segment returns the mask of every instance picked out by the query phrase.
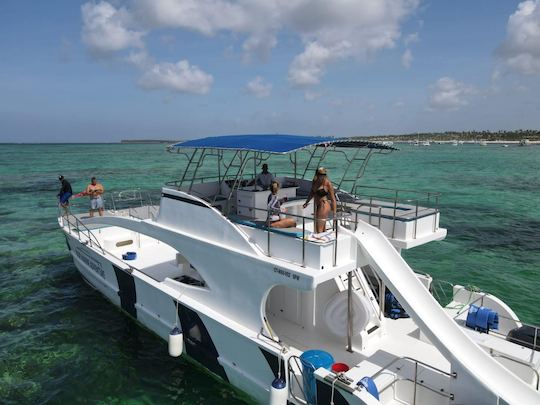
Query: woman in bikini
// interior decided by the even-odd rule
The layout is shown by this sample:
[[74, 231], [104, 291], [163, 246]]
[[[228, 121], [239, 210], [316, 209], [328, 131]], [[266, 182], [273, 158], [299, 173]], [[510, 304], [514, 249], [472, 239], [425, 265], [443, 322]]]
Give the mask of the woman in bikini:
[[307, 199], [303, 206], [305, 209], [312, 198], [314, 198], [315, 214], [315, 233], [320, 233], [326, 231], [326, 222], [331, 209], [332, 209], [335, 219], [336, 217], [337, 204], [333, 187], [331, 182], [327, 176], [327, 171], [323, 166], [317, 169], [316, 174], [312, 182], [312, 187]]

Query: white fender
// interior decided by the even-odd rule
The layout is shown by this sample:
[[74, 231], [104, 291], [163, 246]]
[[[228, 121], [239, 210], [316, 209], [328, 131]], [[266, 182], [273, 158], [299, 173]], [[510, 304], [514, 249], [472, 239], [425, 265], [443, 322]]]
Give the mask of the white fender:
[[169, 334], [168, 343], [168, 347], [169, 355], [173, 357], [178, 357], [182, 354], [183, 348], [183, 335], [181, 331], [176, 325]]
[[285, 380], [281, 378], [276, 378], [272, 383], [270, 389], [270, 396], [269, 405], [286, 405], [288, 398], [288, 392]]

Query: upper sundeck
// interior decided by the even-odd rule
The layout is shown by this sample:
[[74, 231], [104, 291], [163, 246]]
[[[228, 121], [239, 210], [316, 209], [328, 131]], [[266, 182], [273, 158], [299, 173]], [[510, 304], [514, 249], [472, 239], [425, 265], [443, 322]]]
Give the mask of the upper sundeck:
[[[187, 162], [179, 180], [170, 182], [163, 188], [160, 208], [153, 205], [121, 211], [112, 198], [112, 211], [106, 211], [110, 215], [131, 217], [141, 220], [151, 219], [191, 235], [220, 243], [238, 237], [238, 229], [254, 247], [267, 256], [317, 271], [355, 264], [356, 249], [345, 229], [354, 232], [361, 220], [380, 229], [397, 249], [414, 247], [446, 236], [446, 230], [439, 228], [438, 194], [362, 186], [359, 181], [372, 154], [389, 154], [396, 149], [384, 145], [352, 139], [282, 135], [269, 135], [239, 136], [207, 138], [171, 145], [168, 150], [185, 157]], [[315, 233], [313, 200], [306, 208], [302, 207], [312, 187], [312, 174], [322, 165], [327, 167], [336, 192], [337, 214], [328, 218], [325, 234]], [[271, 192], [262, 188], [254, 181], [262, 163], [268, 163], [273, 176], [281, 185], [278, 196], [282, 201], [283, 216], [294, 220], [295, 226], [280, 229], [269, 226], [268, 196]], [[212, 208], [212, 210], [191, 212], [186, 203]], [[141, 195], [131, 198], [143, 205]], [[230, 239], [223, 240], [225, 233]]]
[[[295, 219], [297, 227], [284, 230], [268, 230], [276, 233], [308, 239], [313, 230], [312, 221], [313, 206], [303, 210], [302, 205], [311, 190], [311, 180], [317, 168], [324, 165], [329, 168], [338, 203], [338, 219], [340, 224], [354, 231], [356, 222], [362, 220], [380, 228], [397, 248], [409, 248], [446, 237], [446, 230], [439, 228], [439, 193], [422, 193], [409, 190], [393, 190], [360, 185], [359, 181], [363, 175], [370, 159], [375, 154], [387, 154], [397, 150], [391, 146], [356, 139], [344, 138], [286, 135], [233, 135], [204, 138], [179, 143], [169, 146], [168, 150], [185, 156], [187, 163], [180, 179], [167, 183], [168, 187], [188, 193], [207, 202], [228, 218], [243, 228], [249, 227], [261, 231], [267, 231], [265, 223], [268, 219], [267, 200], [270, 192], [257, 186], [255, 179], [262, 163], [269, 163], [271, 172], [281, 185], [279, 197], [289, 200], [284, 206], [288, 217]], [[250, 234], [257, 235], [261, 232], [249, 230]]]

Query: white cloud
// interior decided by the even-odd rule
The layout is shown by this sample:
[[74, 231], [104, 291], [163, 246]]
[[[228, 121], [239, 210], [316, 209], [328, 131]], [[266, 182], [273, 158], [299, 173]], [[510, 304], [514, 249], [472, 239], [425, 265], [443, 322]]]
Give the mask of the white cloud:
[[410, 49], [406, 49], [404, 53], [402, 55], [401, 60], [402, 66], [408, 69], [410, 68], [413, 60], [413, 56], [411, 51]]
[[300, 0], [295, 3], [295, 7], [291, 7], [288, 21], [305, 43], [305, 50], [293, 59], [289, 69], [289, 81], [295, 86], [306, 86], [318, 84], [323, 76], [328, 65], [338, 60], [352, 57], [361, 60], [370, 59], [377, 51], [394, 47], [396, 42], [401, 37], [400, 23], [417, 8], [419, 3], [417, 0], [362, 0], [358, 1], [338, 0], [330, 2], [323, 0]]
[[323, 46], [316, 42], [313, 42], [307, 46], [303, 53], [300, 54], [295, 57], [289, 69], [289, 81], [293, 84], [299, 86], [304, 86], [318, 84], [323, 73], [324, 75], [325, 67], [328, 63], [336, 58], [335, 52]]
[[246, 89], [248, 92], [258, 98], [268, 97], [271, 93], [272, 88], [272, 84], [265, 81], [261, 76], [257, 76], [247, 84]]
[[416, 33], [412, 33], [406, 36], [405, 37], [403, 41], [406, 46], [408, 46], [413, 43], [415, 43], [419, 41], [419, 36], [418, 32], [414, 32]]
[[210, 36], [221, 30], [230, 30], [239, 32], [244, 31], [250, 23], [249, 16], [245, 8], [240, 4], [223, 0], [134, 0], [133, 10], [137, 17], [142, 23], [151, 28], [183, 28], [199, 32], [205, 35]]
[[455, 80], [448, 77], [441, 77], [435, 84], [431, 86], [432, 91], [429, 102], [429, 110], [435, 110], [452, 111], [468, 105], [469, 101], [469, 97], [477, 92], [474, 87]]
[[491, 76], [491, 80], [495, 82], [496, 81], [497, 81], [501, 78], [502, 74], [501, 70], [500, 70], [497, 68], [495, 68], [492, 72]]
[[540, 0], [530, 0], [521, 2], [518, 6], [516, 11], [509, 17], [507, 25], [507, 35], [505, 40], [498, 50], [499, 55], [504, 61], [509, 68], [520, 73], [531, 75], [534, 74], [540, 74]]
[[81, 8], [83, 24], [82, 31], [82, 40], [91, 52], [95, 54], [106, 54], [133, 47], [140, 48], [144, 46], [142, 40], [145, 32], [129, 29], [131, 17], [128, 11], [123, 8], [117, 9], [108, 2], [102, 1], [98, 3], [86, 3]]
[[304, 93], [304, 100], [307, 101], [313, 101], [321, 97], [323, 93], [319, 92], [315, 92], [310, 90], [306, 90]]
[[266, 32], [267, 33], [260, 33], [251, 35], [243, 44], [242, 47], [244, 51], [244, 61], [248, 62], [255, 58], [261, 61], [266, 61], [269, 59], [271, 51], [277, 44], [277, 40], [274, 34]]
[[144, 49], [130, 52], [125, 61], [141, 69], [146, 69], [150, 67], [154, 63], [152, 59]]
[[242, 0], [238, 1], [216, 0], [134, 0], [133, 13], [143, 26], [150, 28], [177, 28], [195, 31], [207, 36], [212, 36], [221, 31], [247, 35], [243, 47], [245, 61], [254, 58], [263, 60], [267, 59], [271, 50], [277, 43], [275, 33], [279, 28], [281, 21], [280, 2], [285, 4], [283, 0], [261, 1]]
[[[330, 64], [340, 60], [351, 59], [367, 61], [381, 50], [393, 48], [401, 37], [401, 23], [418, 8], [420, 0], [334, 0], [330, 3], [326, 0], [127, 0], [123, 2], [110, 0], [97, 3], [89, 2], [82, 6], [83, 24], [83, 40], [90, 50], [106, 53], [144, 48], [143, 38], [148, 33], [162, 28], [188, 30], [210, 37], [220, 34], [230, 34], [230, 40], [242, 40], [243, 61], [266, 60], [277, 43], [278, 33], [284, 32], [301, 40], [304, 48], [291, 61], [288, 74], [290, 83], [294, 86], [309, 86], [319, 84]], [[407, 37], [409, 42], [414, 41], [414, 33]], [[125, 7], [115, 7], [111, 4], [125, 4]]]
[[208, 93], [213, 82], [213, 77], [196, 66], [190, 65], [187, 60], [182, 60], [176, 63], [163, 63], [155, 64], [149, 68], [143, 73], [138, 82], [139, 86], [148, 90], [161, 89], [185, 93], [204, 94]]

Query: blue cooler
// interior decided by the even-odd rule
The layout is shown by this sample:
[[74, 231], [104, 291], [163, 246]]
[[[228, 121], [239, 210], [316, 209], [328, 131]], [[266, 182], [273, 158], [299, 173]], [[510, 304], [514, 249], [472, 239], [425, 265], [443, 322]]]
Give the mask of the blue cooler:
[[300, 358], [303, 368], [303, 379], [304, 391], [308, 404], [316, 404], [317, 395], [316, 384], [316, 380], [314, 374], [315, 370], [321, 367], [331, 370], [331, 368], [334, 363], [334, 359], [330, 353], [320, 350], [310, 350], [303, 353]]

